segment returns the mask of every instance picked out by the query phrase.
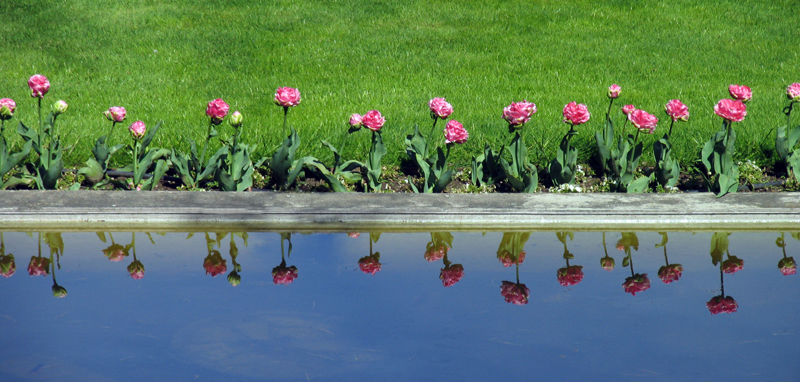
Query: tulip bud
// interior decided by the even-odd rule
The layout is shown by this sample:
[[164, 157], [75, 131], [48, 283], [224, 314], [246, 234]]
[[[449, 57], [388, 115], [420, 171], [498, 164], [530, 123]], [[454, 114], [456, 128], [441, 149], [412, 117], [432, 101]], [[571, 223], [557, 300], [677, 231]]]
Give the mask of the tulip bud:
[[113, 106], [115, 107], [110, 107], [107, 111], [103, 112], [107, 119], [113, 122], [122, 122], [126, 117], [126, 111], [123, 107]]
[[52, 107], [52, 111], [54, 115], [55, 116], [59, 115], [63, 113], [67, 110], [68, 106], [68, 105], [65, 101], [61, 100], [60, 100], [55, 103], [54, 103]]
[[145, 134], [146, 130], [146, 128], [145, 124], [141, 121], [135, 121], [129, 128], [129, 130], [133, 138], [137, 140], [141, 139]]
[[67, 290], [63, 287], [59, 285], [55, 284], [52, 288], [53, 296], [58, 298], [62, 298], [67, 296]]
[[227, 277], [228, 282], [233, 286], [235, 287], [241, 284], [241, 277], [236, 271], [232, 271]]
[[235, 128], [239, 128], [242, 124], [243, 120], [243, 116], [242, 115], [239, 111], [235, 111], [231, 116], [229, 120], [230, 125]]
[[12, 118], [14, 112], [16, 107], [16, 103], [12, 99], [8, 98], [0, 99], [0, 120], [8, 120]]

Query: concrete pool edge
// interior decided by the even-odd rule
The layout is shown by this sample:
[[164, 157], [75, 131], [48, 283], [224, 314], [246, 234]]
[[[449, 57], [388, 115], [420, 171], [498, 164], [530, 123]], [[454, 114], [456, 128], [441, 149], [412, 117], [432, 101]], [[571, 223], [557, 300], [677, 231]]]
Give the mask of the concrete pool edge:
[[4, 230], [50, 230], [73, 231], [96, 230], [163, 230], [176, 231], [222, 229], [227, 230], [357, 231], [506, 230], [788, 230], [800, 229], [800, 193], [740, 193], [718, 198], [708, 193], [686, 194], [371, 194], [254, 192], [246, 193], [197, 192], [31, 191], [0, 191], [0, 221]]

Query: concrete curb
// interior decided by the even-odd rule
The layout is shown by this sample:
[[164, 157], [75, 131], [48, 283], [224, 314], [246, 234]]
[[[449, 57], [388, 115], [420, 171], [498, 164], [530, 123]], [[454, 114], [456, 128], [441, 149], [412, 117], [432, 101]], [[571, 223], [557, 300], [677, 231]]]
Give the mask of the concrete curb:
[[22, 191], [2, 191], [0, 195], [0, 221], [4, 230], [94, 231], [192, 231], [207, 230], [270, 231], [279, 230], [302, 231], [419, 231], [442, 230], [465, 231], [501, 230], [508, 231], [539, 230], [661, 230], [678, 231], [739, 230], [800, 230], [800, 193], [738, 193], [719, 198], [707, 193], [684, 194], [368, 194], [251, 192], [247, 193], [200, 192]]

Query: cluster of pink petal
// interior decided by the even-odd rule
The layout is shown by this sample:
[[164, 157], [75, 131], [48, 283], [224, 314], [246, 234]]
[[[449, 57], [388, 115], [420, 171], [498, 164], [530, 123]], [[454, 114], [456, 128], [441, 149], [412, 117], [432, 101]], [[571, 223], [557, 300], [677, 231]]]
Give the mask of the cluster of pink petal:
[[680, 279], [682, 275], [683, 269], [682, 265], [676, 264], [671, 264], [673, 265], [661, 266], [658, 272], [658, 276], [664, 284], [669, 284]]
[[608, 271], [612, 271], [615, 267], [615, 260], [612, 258], [607, 256], [603, 258], [601, 258], [601, 266], [604, 270]]
[[206, 112], [207, 116], [209, 116], [215, 124], [221, 123], [223, 118], [228, 114], [229, 110], [229, 106], [224, 100], [220, 99], [216, 99], [208, 102]]
[[571, 266], [564, 268], [560, 268], [557, 272], [557, 278], [561, 286], [567, 286], [576, 285], [581, 282], [584, 276], [581, 266]]
[[134, 139], [140, 140], [138, 139], [140, 139], [145, 135], [146, 129], [145, 123], [141, 121], [137, 121], [130, 125], [129, 130]]
[[530, 294], [530, 290], [523, 284], [518, 284], [508, 281], [503, 281], [501, 288], [501, 294], [504, 298], [507, 303], [511, 303], [517, 305], [526, 305]]
[[518, 127], [523, 125], [528, 122], [533, 114], [537, 112], [536, 105], [525, 100], [520, 102], [514, 102], [503, 109], [503, 117], [512, 127]]
[[4, 277], [8, 278], [14, 275], [16, 271], [16, 266], [13, 254], [6, 256], [0, 256], [0, 274]]
[[609, 87], [608, 92], [608, 97], [612, 99], [614, 99], [618, 98], [621, 91], [621, 87], [617, 84], [613, 84]]
[[797, 265], [793, 257], [790, 257], [779, 260], [778, 267], [783, 275], [792, 275], [796, 274]]
[[277, 285], [287, 285], [292, 283], [298, 276], [298, 270], [296, 266], [292, 266], [288, 267], [281, 265], [282, 266], [275, 267], [272, 272], [273, 278], [273, 283]]
[[376, 257], [372, 256], [367, 256], [362, 258], [358, 260], [359, 267], [362, 272], [373, 275], [381, 270], [382, 265]]
[[206, 274], [214, 277], [227, 271], [226, 261], [218, 254], [214, 255], [211, 255], [205, 258], [203, 266], [206, 271]]
[[446, 103], [445, 98], [434, 98], [429, 101], [429, 107], [431, 111], [432, 115], [442, 119], [446, 119], [452, 114], [453, 110], [452, 106], [447, 102]]
[[274, 101], [277, 105], [285, 107], [292, 107], [296, 106], [300, 103], [301, 99], [300, 93], [298, 89], [293, 88], [289, 87], [281, 87], [276, 90]]
[[625, 105], [621, 108], [624, 115], [625, 114], [627, 116], [635, 110], [636, 110], [635, 106], [631, 104], [626, 104], [628, 105]]
[[743, 86], [737, 85], [729, 85], [729, 92], [734, 99], [744, 102], [746, 102], [752, 99], [752, 93], [751, 89], [747, 86], [741, 85]]
[[526, 253], [523, 250], [516, 258], [510, 253], [507, 252], [500, 255], [498, 257], [500, 261], [504, 267], [510, 267], [511, 265], [524, 263]]
[[671, 117], [674, 122], [679, 120], [683, 121], [687, 121], [689, 117], [688, 107], [681, 102], [681, 101], [677, 99], [673, 99], [668, 102], [665, 107], [666, 113]]
[[35, 74], [28, 79], [28, 85], [32, 92], [31, 96], [35, 98], [43, 98], [45, 94], [49, 91], [50, 85], [49, 80], [44, 76], [39, 74]]
[[564, 122], [569, 123], [573, 125], [579, 125], [587, 122], [590, 118], [590, 114], [586, 105], [582, 104], [578, 104], [574, 101], [569, 103], [564, 107], [563, 112]]
[[658, 121], [658, 119], [653, 115], [646, 112], [646, 111], [637, 109], [632, 112], [628, 114], [628, 118], [634, 125], [639, 130], [650, 134], [654, 134]]
[[351, 238], [358, 238], [360, 235], [360, 233], [355, 232], [351, 232], [346, 234]]
[[119, 106], [111, 106], [107, 111], [103, 113], [108, 120], [119, 123], [123, 121], [126, 117], [126, 108]]
[[455, 264], [445, 268], [440, 269], [440, 278], [444, 287], [449, 287], [456, 284], [463, 278], [464, 274], [464, 267], [460, 264]]
[[127, 268], [128, 271], [130, 275], [133, 279], [142, 279], [144, 276], [145, 270], [143, 265], [138, 261], [133, 261]]
[[0, 100], [0, 108], [1, 108], [5, 107], [9, 109], [9, 116], [13, 115], [14, 112], [16, 108], [16, 104], [14, 100], [9, 98], [3, 98], [1, 99]]
[[732, 313], [737, 311], [738, 305], [736, 301], [730, 296], [725, 297], [721, 296], [714, 296], [711, 300], [707, 302], [707, 307], [709, 311], [712, 315], [723, 313]]
[[469, 137], [468, 133], [461, 123], [455, 120], [449, 120], [444, 130], [444, 135], [447, 143], [453, 143], [462, 144], [466, 142]]
[[787, 87], [787, 94], [788, 98], [794, 101], [800, 101], [800, 83], [793, 83]]
[[51, 261], [47, 258], [35, 256], [31, 258], [29, 265], [27, 269], [30, 276], [45, 276], [49, 274], [50, 262]]
[[353, 114], [352, 114], [349, 120], [349, 125], [353, 127], [361, 127], [362, 125], [362, 116], [359, 114], [355, 113]]
[[721, 117], [729, 121], [735, 122], [739, 122], [743, 120], [747, 114], [746, 106], [741, 100], [722, 99], [714, 106], [714, 112]]
[[378, 110], [371, 110], [363, 115], [361, 119], [363, 126], [373, 131], [379, 131], [383, 126], [385, 122], [385, 119]]
[[637, 274], [633, 276], [626, 278], [625, 282], [622, 284], [625, 292], [630, 293], [634, 296], [638, 293], [642, 292], [650, 288], [651, 284], [649, 279], [646, 274]]
[[449, 248], [443, 245], [437, 245], [439, 246], [434, 246], [425, 252], [424, 257], [428, 262], [432, 262], [440, 260], [444, 257], [446, 252]]
[[723, 261], [722, 266], [724, 273], [731, 274], [735, 273], [743, 269], [743, 260], [738, 258], [732, 258], [727, 260]]

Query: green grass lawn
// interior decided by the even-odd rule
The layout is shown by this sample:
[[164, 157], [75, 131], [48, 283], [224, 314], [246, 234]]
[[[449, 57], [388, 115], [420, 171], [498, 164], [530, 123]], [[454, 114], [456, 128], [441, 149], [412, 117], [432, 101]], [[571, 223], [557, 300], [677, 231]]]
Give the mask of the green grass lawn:
[[[324, 138], [339, 146], [349, 138], [344, 157], [363, 160], [369, 147], [367, 132], [346, 136], [348, 115], [378, 108], [387, 119], [383, 134], [389, 153], [384, 163], [396, 164], [405, 156], [403, 139], [418, 123], [426, 133], [431, 123], [426, 103], [433, 97], [445, 97], [455, 108], [453, 116], [470, 131], [470, 141], [452, 154], [457, 164], [464, 165], [488, 143], [496, 148], [511, 141], [501, 110], [511, 102], [527, 99], [539, 108], [526, 129], [533, 162], [543, 167], [553, 156], [558, 142], [569, 126], [561, 122], [561, 108], [570, 101], [588, 104], [592, 117], [576, 140], [580, 151], [579, 162], [588, 162], [595, 147], [593, 132], [602, 128], [607, 87], [615, 82], [624, 88], [615, 106], [630, 103], [660, 117], [658, 136], [670, 126], [662, 108], [669, 99], [680, 98], [692, 113], [689, 122], [676, 125], [672, 139], [678, 159], [685, 165], [698, 160], [700, 147], [722, 124], [712, 109], [719, 99], [728, 97], [727, 86], [734, 83], [750, 86], [754, 93], [745, 121], [738, 124], [737, 156], [769, 166], [775, 127], [786, 121], [780, 110], [786, 105], [785, 87], [800, 80], [800, 3], [795, 0], [749, 1], [674, 0], [670, 1], [306, 1], [242, 1], [135, 0], [104, 2], [81, 0], [8, 0], [0, 4], [0, 97], [11, 97], [19, 103], [15, 119], [35, 126], [36, 110], [25, 81], [34, 73], [45, 74], [53, 84], [44, 104], [64, 98], [71, 107], [59, 120], [68, 144], [78, 140], [77, 147], [65, 160], [76, 166], [91, 156], [90, 146], [110, 125], [100, 113], [113, 105], [128, 109], [127, 124], [140, 119], [150, 126], [165, 121], [155, 145], [187, 149], [186, 137], [201, 140], [208, 122], [204, 112], [207, 101], [220, 97], [245, 115], [245, 140], [259, 145], [258, 156], [271, 154], [282, 137], [282, 109], [271, 102], [277, 86], [297, 87], [302, 93], [302, 103], [290, 111], [290, 123], [297, 128], [303, 141], [301, 153], [330, 161], [331, 155], [319, 144]], [[652, 162], [652, 136], [648, 136], [643, 160]], [[119, 129], [111, 142], [131, 139]], [[533, 138], [544, 144], [545, 152], [537, 150]]]

